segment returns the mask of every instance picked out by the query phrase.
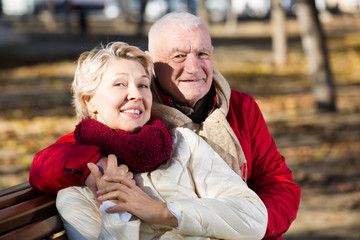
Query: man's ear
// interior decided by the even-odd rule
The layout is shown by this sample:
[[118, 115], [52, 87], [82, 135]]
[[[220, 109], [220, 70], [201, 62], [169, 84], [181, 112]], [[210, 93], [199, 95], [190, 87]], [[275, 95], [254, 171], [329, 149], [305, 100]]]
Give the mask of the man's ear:
[[97, 113], [96, 106], [94, 102], [94, 99], [91, 97], [85, 97], [84, 100], [84, 102], [86, 106], [88, 111], [93, 113]]

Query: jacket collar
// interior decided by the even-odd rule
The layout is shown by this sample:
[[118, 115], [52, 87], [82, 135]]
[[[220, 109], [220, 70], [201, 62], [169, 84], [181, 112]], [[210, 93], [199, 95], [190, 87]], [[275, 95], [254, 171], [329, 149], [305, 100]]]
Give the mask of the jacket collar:
[[193, 122], [197, 123], [201, 123], [202, 122], [213, 112], [216, 107], [217, 94], [216, 93], [216, 87], [214, 83], [212, 85], [208, 93], [201, 99], [195, 104], [194, 108], [186, 107], [188, 106], [183, 106], [178, 104], [170, 97], [165, 94], [159, 85], [157, 80], [155, 80], [156, 85], [156, 89], [161, 99], [165, 105], [172, 107], [174, 107], [193, 120]]

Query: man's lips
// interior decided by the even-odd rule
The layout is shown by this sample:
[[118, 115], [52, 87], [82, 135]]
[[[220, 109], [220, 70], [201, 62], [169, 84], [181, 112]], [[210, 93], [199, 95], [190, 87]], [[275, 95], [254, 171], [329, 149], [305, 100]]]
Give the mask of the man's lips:
[[179, 83], [198, 83], [202, 81], [202, 79], [187, 79], [183, 80], [179, 80]]

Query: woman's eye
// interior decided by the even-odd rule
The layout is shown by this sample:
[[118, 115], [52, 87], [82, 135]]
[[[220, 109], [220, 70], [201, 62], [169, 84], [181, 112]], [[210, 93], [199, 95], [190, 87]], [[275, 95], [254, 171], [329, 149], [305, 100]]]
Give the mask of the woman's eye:
[[140, 83], [139, 88], [148, 88], [148, 85], [146, 84], [141, 84]]
[[117, 83], [113, 86], [117, 86], [122, 87], [126, 85], [123, 83]]

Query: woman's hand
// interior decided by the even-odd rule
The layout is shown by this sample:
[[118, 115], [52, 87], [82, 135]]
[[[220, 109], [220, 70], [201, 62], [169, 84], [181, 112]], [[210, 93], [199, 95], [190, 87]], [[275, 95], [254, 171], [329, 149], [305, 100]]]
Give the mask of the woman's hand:
[[98, 167], [94, 164], [90, 163], [88, 165], [92, 175], [94, 176], [97, 187], [99, 189], [97, 192], [98, 200], [102, 202], [103, 201], [109, 200], [117, 204], [116, 205], [107, 209], [107, 213], [113, 213], [123, 211], [129, 212], [146, 222], [153, 224], [162, 224], [176, 227], [178, 224], [176, 217], [168, 210], [166, 203], [156, 200], [152, 198], [140, 188], [137, 186], [132, 174], [125, 165], [117, 166], [117, 161], [116, 156], [112, 154], [108, 156], [107, 168], [103, 176]]
[[100, 195], [98, 199], [100, 201], [111, 200], [116, 203], [116, 205], [105, 210], [109, 213], [113, 213], [122, 211], [126, 211], [131, 213], [146, 222], [153, 224], [162, 224], [174, 227], [178, 225], [177, 219], [169, 210], [166, 203], [156, 200], [152, 198], [140, 188], [136, 185], [134, 181], [122, 176], [116, 177], [107, 180], [113, 180], [113, 183], [104, 187], [104, 188], [99, 189], [98, 194]]

